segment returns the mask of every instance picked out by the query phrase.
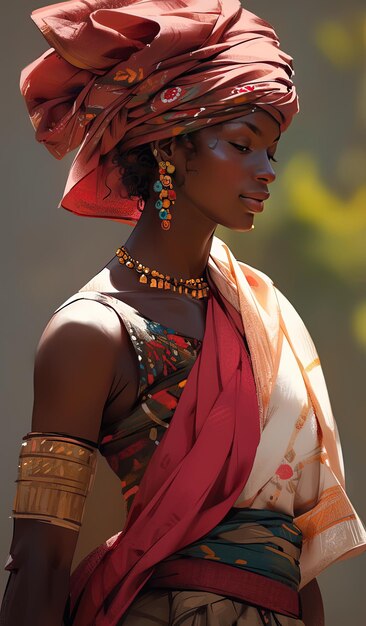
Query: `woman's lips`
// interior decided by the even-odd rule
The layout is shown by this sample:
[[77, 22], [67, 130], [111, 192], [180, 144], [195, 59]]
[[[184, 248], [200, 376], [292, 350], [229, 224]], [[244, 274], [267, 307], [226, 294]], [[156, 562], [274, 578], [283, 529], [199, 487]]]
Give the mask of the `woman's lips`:
[[243, 202], [244, 202], [251, 212], [262, 212], [264, 208], [264, 202], [263, 200], [259, 200], [252, 198], [248, 198], [244, 196], [240, 196]]

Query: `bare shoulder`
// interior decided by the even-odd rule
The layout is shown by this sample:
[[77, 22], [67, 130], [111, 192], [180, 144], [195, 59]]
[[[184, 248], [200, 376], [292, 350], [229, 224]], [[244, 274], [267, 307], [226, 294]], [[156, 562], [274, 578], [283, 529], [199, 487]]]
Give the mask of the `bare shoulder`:
[[96, 300], [88, 298], [81, 298], [71, 302], [59, 310], [51, 316], [45, 330], [51, 325], [55, 327], [71, 322], [75, 322], [93, 328], [113, 331], [119, 329], [118, 317], [112, 308]]
[[45, 357], [57, 360], [63, 357], [72, 356], [88, 362], [92, 360], [100, 362], [102, 358], [113, 359], [113, 352], [120, 348], [123, 335], [123, 331], [117, 315], [112, 309], [95, 300], [81, 299], [72, 302], [53, 314], [42, 333], [37, 347], [36, 360]]
[[52, 315], [41, 336], [36, 351], [34, 367], [34, 402], [32, 418], [32, 430], [42, 432], [61, 432], [75, 437], [79, 436], [97, 442], [100, 430], [103, 409], [115, 380], [118, 360], [125, 347], [128, 351], [128, 336], [116, 313], [110, 308], [96, 301], [82, 299], [70, 303]]

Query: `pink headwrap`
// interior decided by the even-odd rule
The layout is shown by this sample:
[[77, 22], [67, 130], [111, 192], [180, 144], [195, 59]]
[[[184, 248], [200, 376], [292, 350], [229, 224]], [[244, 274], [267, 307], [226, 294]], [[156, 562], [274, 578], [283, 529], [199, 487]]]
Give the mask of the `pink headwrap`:
[[292, 58], [280, 50], [276, 33], [267, 22], [241, 7], [238, 0], [80, 0], [56, 4], [33, 11], [32, 18], [52, 47], [22, 71], [20, 84], [38, 140], [59, 160], [73, 149], [80, 147], [71, 167], [63, 198], [59, 205], [79, 215], [109, 218], [134, 225], [139, 218], [138, 198], [129, 199], [118, 170], [113, 160], [118, 142], [123, 151], [152, 141], [190, 132], [237, 117], [249, 112], [253, 103], [272, 115], [278, 121], [282, 132], [288, 127], [294, 114], [298, 111], [298, 101], [292, 79]]

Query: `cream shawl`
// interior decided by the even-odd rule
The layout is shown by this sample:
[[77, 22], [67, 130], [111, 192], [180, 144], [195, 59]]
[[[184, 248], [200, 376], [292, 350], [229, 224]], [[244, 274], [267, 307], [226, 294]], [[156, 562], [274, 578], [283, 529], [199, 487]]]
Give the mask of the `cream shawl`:
[[[288, 380], [281, 379], [281, 387], [287, 386], [290, 390], [294, 376], [295, 361], [306, 388], [310, 407], [313, 411], [321, 431], [322, 464], [317, 501], [304, 513], [294, 519], [303, 532], [304, 540], [301, 562], [301, 588], [332, 562], [352, 556], [366, 549], [366, 531], [345, 492], [344, 466], [340, 442], [319, 357], [311, 337], [299, 314], [266, 274], [242, 262], [237, 261], [227, 245], [217, 237], [213, 237], [208, 266], [210, 276], [220, 291], [240, 314], [251, 355], [260, 413], [261, 438], [251, 473], [244, 489], [234, 506], [249, 506], [283, 460], [292, 428], [301, 415], [287, 412], [281, 405], [285, 394], [276, 388], [279, 363]], [[285, 345], [291, 347], [286, 352]]]

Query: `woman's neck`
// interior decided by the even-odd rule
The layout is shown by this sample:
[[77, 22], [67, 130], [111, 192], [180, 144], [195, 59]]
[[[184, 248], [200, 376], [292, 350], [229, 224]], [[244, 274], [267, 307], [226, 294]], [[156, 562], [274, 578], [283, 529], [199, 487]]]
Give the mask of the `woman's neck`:
[[161, 227], [161, 222], [156, 215], [156, 211], [154, 207], [155, 215], [150, 209], [145, 212], [146, 206], [141, 216], [133, 231], [125, 243], [126, 248], [132, 257], [150, 268], [177, 278], [197, 278], [204, 276], [210, 252], [215, 229], [199, 228], [198, 224], [194, 226], [186, 219], [184, 224], [180, 216], [182, 211], [172, 212], [172, 221], [170, 231], [164, 231]]

